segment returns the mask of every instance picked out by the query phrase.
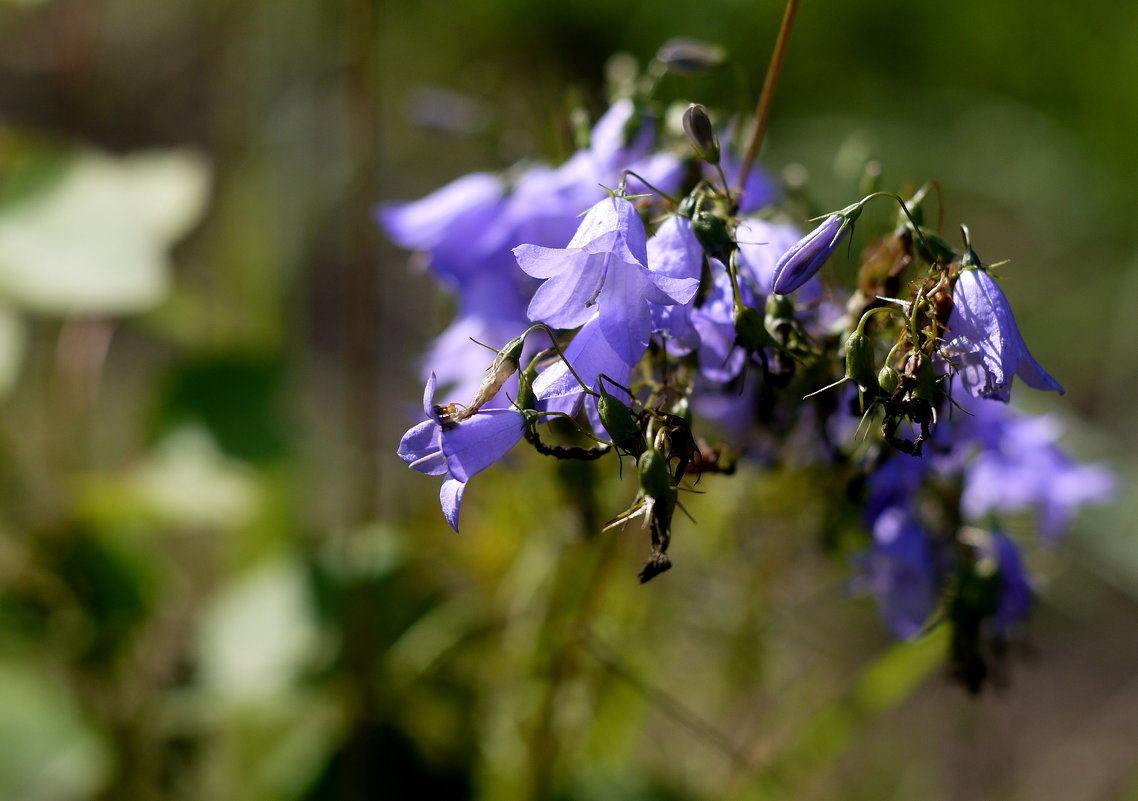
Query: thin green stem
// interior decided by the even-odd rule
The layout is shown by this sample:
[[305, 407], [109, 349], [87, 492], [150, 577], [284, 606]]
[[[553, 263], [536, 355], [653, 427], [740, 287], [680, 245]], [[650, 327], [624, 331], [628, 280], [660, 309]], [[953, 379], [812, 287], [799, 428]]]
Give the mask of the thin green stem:
[[601, 397], [598, 393], [590, 388], [581, 378], [566, 358], [556, 338], [552, 329], [547, 325], [543, 323], [535, 323], [521, 335], [523, 339], [535, 330], [542, 330], [546, 332], [550, 338], [553, 349], [582, 388], [586, 393], [596, 398]]
[[786, 8], [756, 109], [755, 116], [755, 127], [740, 169], [738, 180], [741, 193], [760, 148], [765, 132], [773, 99], [797, 9], [800, 0], [788, 0]]
[[678, 201], [668, 193], [664, 192], [652, 184], [635, 172], [631, 170], [625, 170], [622, 175], [619, 189], [622, 195], [626, 192], [626, 180], [629, 176], [634, 177], [659, 196], [667, 200], [674, 206], [678, 206]]

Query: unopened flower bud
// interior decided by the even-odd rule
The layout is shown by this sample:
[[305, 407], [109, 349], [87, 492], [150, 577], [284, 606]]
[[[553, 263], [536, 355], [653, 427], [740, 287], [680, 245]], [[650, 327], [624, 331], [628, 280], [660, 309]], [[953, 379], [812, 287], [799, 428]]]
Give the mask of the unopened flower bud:
[[735, 308], [734, 318], [735, 343], [749, 353], [758, 353], [765, 347], [775, 345], [774, 341], [764, 325], [764, 320], [757, 310], [751, 307], [744, 306]]
[[709, 163], [715, 165], [719, 163], [720, 153], [720, 144], [705, 107], [699, 104], [690, 104], [683, 116], [683, 127], [689, 141], [699, 157]]
[[658, 449], [654, 447], [646, 450], [638, 459], [638, 475], [641, 491], [646, 497], [658, 500], [670, 499], [676, 493], [671, 483], [666, 459]]
[[829, 216], [816, 228], [783, 254], [776, 265], [771, 284], [772, 293], [787, 294], [799, 288], [815, 275], [837, 248], [861, 211], [861, 207], [855, 205]]
[[536, 368], [532, 366], [519, 373], [517, 396], [514, 404], [519, 408], [525, 410], [531, 410], [536, 408], [537, 402], [536, 396], [533, 387], [533, 383], [536, 379], [538, 374]]
[[892, 396], [896, 391], [900, 384], [900, 375], [897, 370], [887, 364], [878, 371], [877, 380], [879, 386], [883, 394], [888, 397]]
[[725, 51], [720, 47], [688, 38], [679, 37], [668, 40], [661, 46], [656, 57], [669, 71], [676, 74], [689, 75], [709, 72], [722, 64], [725, 58]]
[[635, 454], [643, 452], [643, 438], [638, 425], [630, 409], [620, 400], [606, 391], [601, 387], [601, 396], [597, 403], [597, 411], [601, 422], [618, 449]]
[[710, 212], [701, 210], [695, 213], [692, 219], [692, 230], [706, 253], [710, 256], [717, 258], [726, 263], [730, 257], [730, 253], [735, 249], [736, 245], [725, 221], [720, 217]]
[[846, 351], [845, 358], [845, 376], [856, 383], [861, 391], [868, 391], [877, 385], [876, 371], [874, 367], [875, 355], [872, 341], [864, 334], [855, 329], [847, 339], [845, 346]]

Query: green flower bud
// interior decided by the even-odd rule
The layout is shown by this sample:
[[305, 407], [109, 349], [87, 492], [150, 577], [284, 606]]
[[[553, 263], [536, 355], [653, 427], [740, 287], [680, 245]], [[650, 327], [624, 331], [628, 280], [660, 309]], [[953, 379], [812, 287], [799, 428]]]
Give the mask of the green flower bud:
[[521, 409], [534, 409], [537, 404], [536, 397], [532, 385], [538, 374], [536, 368], [532, 366], [519, 373], [516, 406]]
[[735, 343], [749, 353], [755, 353], [768, 346], [773, 346], [775, 342], [765, 327], [763, 318], [755, 308], [745, 307], [736, 307], [734, 317]]
[[639, 426], [628, 406], [614, 396], [607, 392], [601, 387], [601, 396], [597, 403], [597, 409], [601, 422], [618, 448], [627, 452], [638, 453], [643, 451], [643, 440]]
[[701, 210], [694, 214], [692, 221], [693, 232], [706, 253], [710, 256], [718, 258], [726, 263], [729, 259], [729, 255], [736, 245], [725, 221], [721, 218], [709, 212]]
[[715, 165], [719, 163], [720, 155], [720, 144], [705, 107], [699, 104], [691, 104], [683, 115], [683, 127], [689, 141], [699, 157], [711, 164]]
[[666, 459], [660, 451], [654, 447], [646, 450], [638, 459], [638, 475], [641, 491], [646, 497], [659, 500], [669, 499], [674, 495], [675, 491], [671, 483]]
[[845, 346], [846, 350], [845, 359], [846, 366], [845, 377], [854, 381], [862, 391], [868, 391], [877, 385], [876, 371], [874, 366], [875, 356], [872, 341], [865, 335], [856, 330], [847, 338]]
[[900, 375], [897, 370], [887, 364], [878, 371], [877, 380], [880, 388], [883, 394], [888, 397], [892, 396], [896, 391], [900, 384]]

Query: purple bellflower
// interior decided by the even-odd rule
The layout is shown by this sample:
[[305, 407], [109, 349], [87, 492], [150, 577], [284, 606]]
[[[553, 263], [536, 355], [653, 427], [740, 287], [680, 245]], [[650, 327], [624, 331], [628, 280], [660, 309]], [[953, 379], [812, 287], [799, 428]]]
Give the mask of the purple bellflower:
[[[648, 263], [652, 271], [671, 278], [699, 280], [703, 261], [703, 250], [693, 232], [690, 220], [678, 215], [673, 215], [664, 221], [647, 244]], [[665, 305], [650, 304], [654, 330], [665, 334], [669, 340], [669, 351], [677, 355], [685, 355], [699, 346], [700, 339], [691, 322], [690, 299], [688, 303]]]
[[803, 285], [817, 273], [843, 240], [853, 221], [853, 215], [848, 214], [844, 212], [832, 214], [816, 228], [785, 252], [777, 262], [771, 282], [771, 291], [776, 294], [789, 294]]
[[982, 267], [968, 268], [966, 259], [966, 269], [962, 270], [953, 289], [953, 309], [948, 322], [950, 337], [942, 347], [943, 354], [956, 364], [965, 386], [973, 396], [1008, 402], [1013, 378], [1016, 374], [1030, 387], [1042, 390], [1053, 390], [1063, 394], [1064, 390], [1032, 357], [1021, 335], [1006, 297], [995, 280]]
[[526, 417], [513, 408], [483, 409], [461, 423], [448, 422], [434, 404], [436, 380], [432, 373], [426, 384], [423, 401], [424, 412], [428, 418], [407, 431], [401, 441], [397, 453], [408, 466], [424, 474], [445, 476], [439, 498], [445, 518], [454, 530], [458, 532], [458, 515], [466, 484], [470, 478], [499, 459], [521, 439]]
[[[631, 373], [632, 366], [609, 345], [602, 331], [599, 321], [599, 315], [594, 315], [578, 332], [565, 350], [565, 357], [580, 378], [590, 389], [599, 392], [600, 376], [605, 375], [614, 381], [627, 386]], [[578, 411], [586, 392], [563, 361], [559, 360], [541, 372], [534, 382], [533, 387], [540, 411], [555, 411], [573, 415]], [[606, 384], [606, 390], [613, 391], [612, 385]]]
[[653, 326], [648, 302], [664, 305], [689, 302], [698, 290], [698, 279], [674, 278], [647, 270], [646, 232], [637, 210], [626, 198], [609, 197], [590, 208], [567, 248], [547, 248], [529, 244], [519, 246], [513, 251], [522, 270], [530, 276], [544, 280], [529, 304], [528, 313], [532, 320], [543, 322], [555, 328], [569, 329], [584, 325], [595, 313], [605, 341], [626, 364], [635, 364], [645, 352]]

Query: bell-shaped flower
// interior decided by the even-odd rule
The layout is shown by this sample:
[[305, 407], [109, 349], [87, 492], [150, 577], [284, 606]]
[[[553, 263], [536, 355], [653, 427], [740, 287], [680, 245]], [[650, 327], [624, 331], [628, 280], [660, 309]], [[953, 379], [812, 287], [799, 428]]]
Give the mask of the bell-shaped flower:
[[[703, 261], [703, 249], [693, 233], [691, 220], [678, 215], [673, 215], [664, 221], [647, 244], [648, 262], [652, 271], [671, 278], [699, 280]], [[692, 307], [689, 303], [665, 305], [650, 304], [654, 330], [664, 333], [669, 339], [669, 352], [678, 355], [685, 355], [699, 346], [699, 336], [691, 322]]]
[[530, 318], [557, 328], [569, 329], [581, 326], [596, 313], [602, 335], [613, 351], [629, 364], [635, 364], [646, 350], [653, 323], [647, 302], [665, 305], [689, 302], [698, 288], [698, 279], [674, 278], [649, 271], [644, 226], [635, 207], [626, 198], [609, 197], [590, 208], [567, 248], [547, 248], [530, 244], [518, 246], [513, 251], [522, 270], [532, 277], [544, 279], [527, 308]]
[[[575, 415], [585, 397], [582, 382], [595, 392], [600, 392], [602, 374], [618, 384], [628, 386], [632, 367], [609, 346], [600, 327], [598, 317], [594, 316], [578, 332], [565, 350], [565, 361], [559, 360], [540, 373], [533, 385], [539, 411], [552, 411]], [[595, 401], [587, 404], [586, 411], [597, 434], [602, 433]], [[614, 384], [606, 382], [605, 389], [612, 392]], [[571, 372], [566, 362], [574, 367]]]
[[432, 373], [424, 390], [423, 406], [427, 419], [406, 432], [399, 445], [398, 456], [411, 468], [428, 475], [443, 475], [444, 479], [440, 494], [440, 502], [444, 515], [454, 530], [458, 532], [458, 514], [466, 484], [471, 477], [497, 461], [521, 439], [525, 423], [524, 415], [513, 408], [483, 409], [460, 423], [449, 422], [434, 404], [436, 380]]
[[829, 216], [817, 227], [784, 253], [777, 263], [771, 282], [771, 291], [776, 294], [789, 294], [803, 285], [817, 273], [843, 240], [852, 223], [852, 216], [842, 212]]
[[994, 278], [981, 268], [965, 268], [959, 275], [953, 290], [953, 309], [948, 321], [949, 337], [942, 346], [942, 353], [956, 366], [966, 388], [974, 396], [1008, 402], [1013, 378], [1016, 374], [1030, 387], [1064, 393], [1062, 386], [1046, 372], [1031, 355], [1021, 335], [1006, 297]]

